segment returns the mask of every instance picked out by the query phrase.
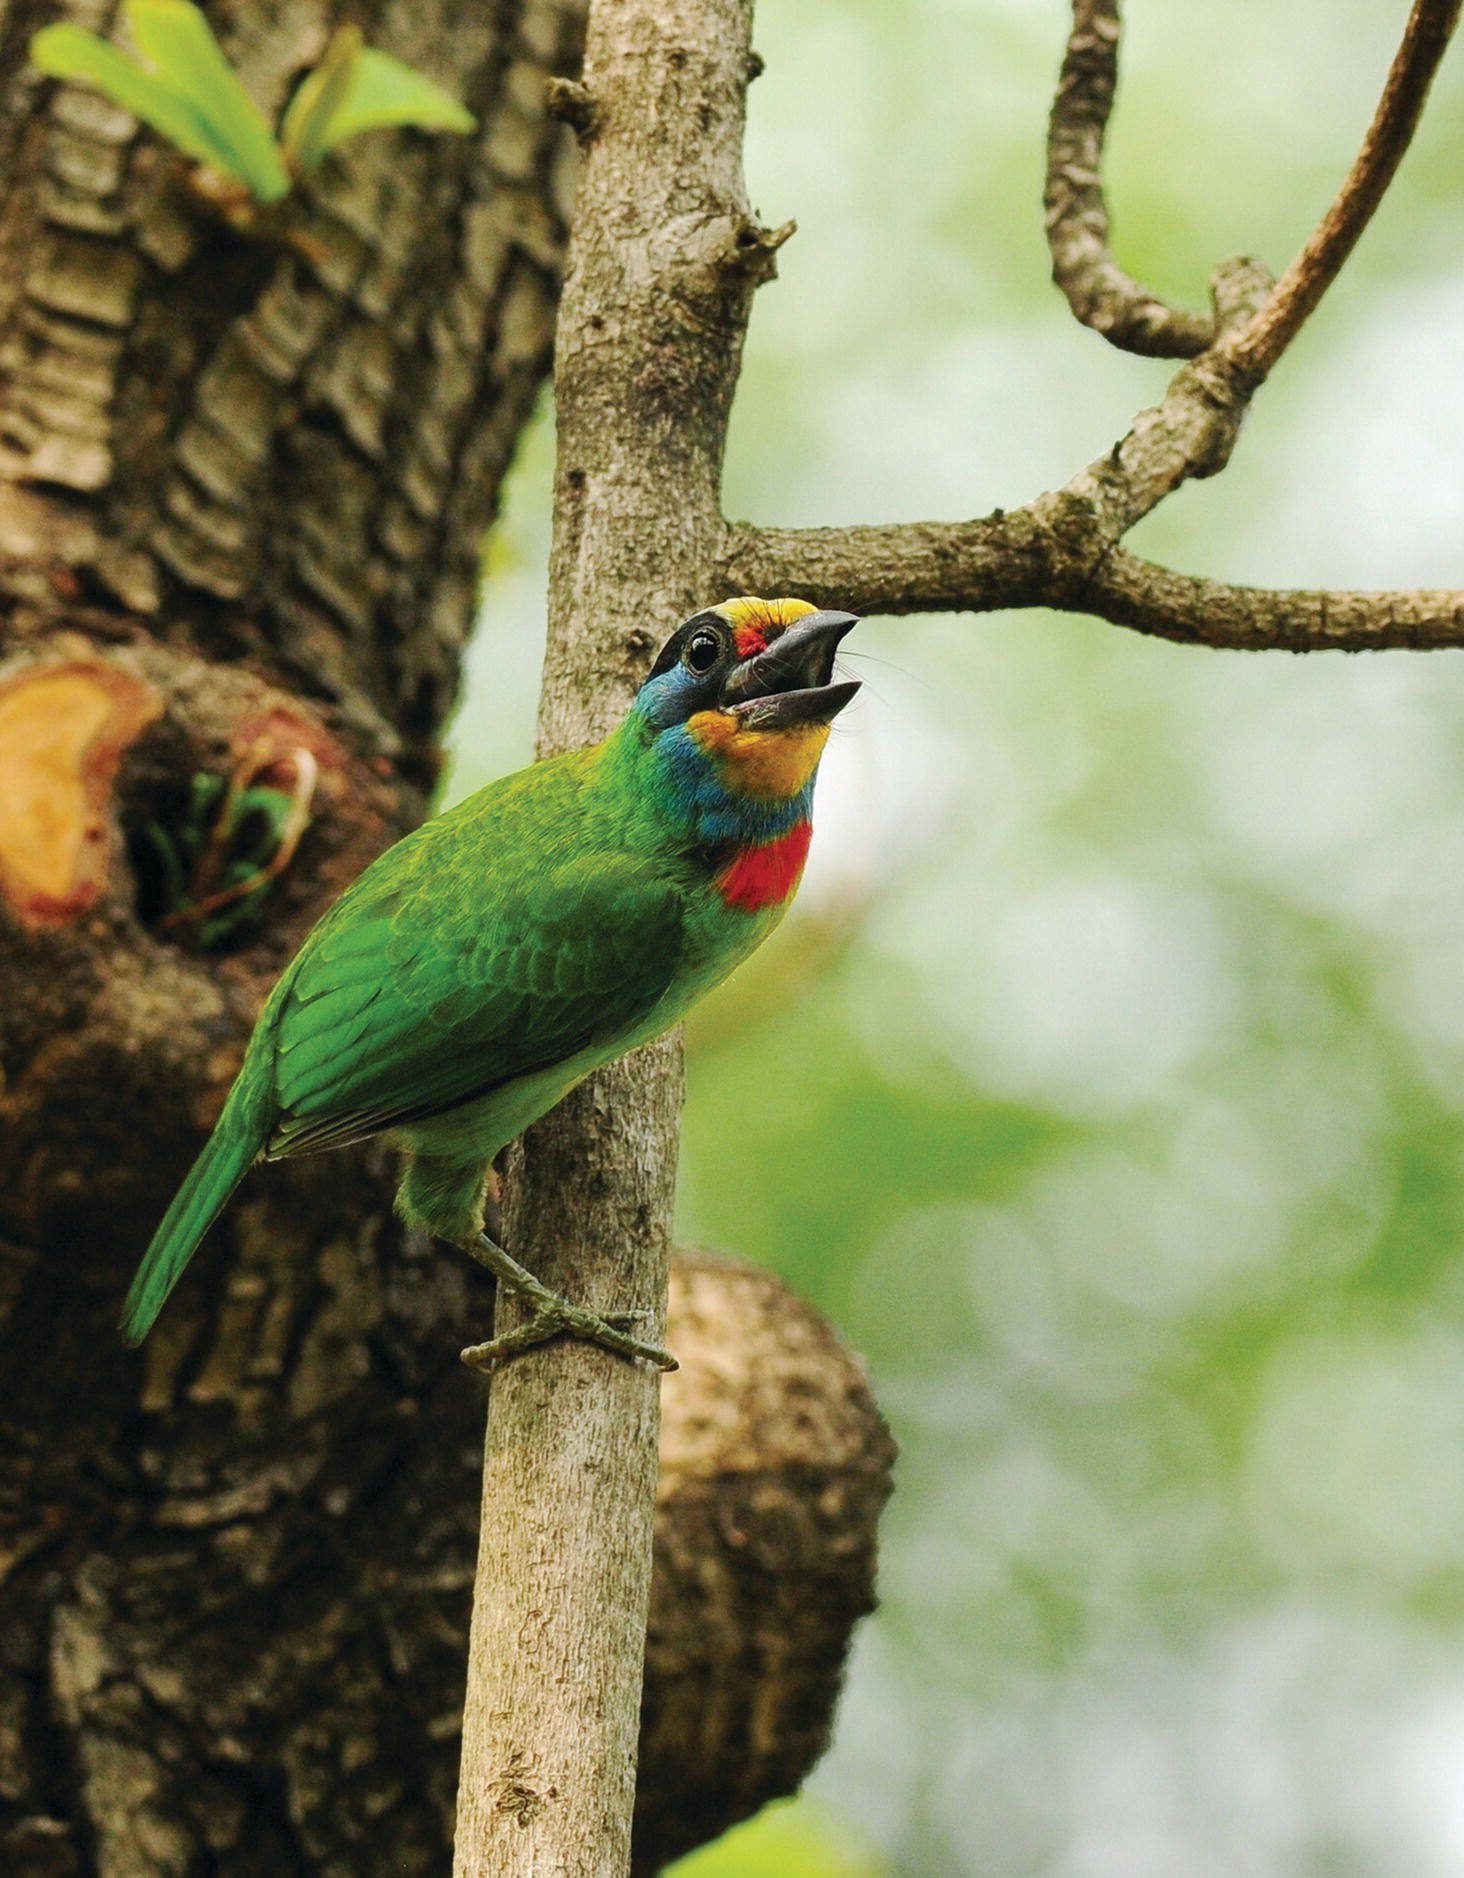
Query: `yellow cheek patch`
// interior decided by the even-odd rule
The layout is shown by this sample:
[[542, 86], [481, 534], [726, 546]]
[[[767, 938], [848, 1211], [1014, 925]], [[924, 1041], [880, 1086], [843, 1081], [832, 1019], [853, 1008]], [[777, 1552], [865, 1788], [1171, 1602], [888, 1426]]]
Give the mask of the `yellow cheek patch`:
[[829, 736], [829, 724], [808, 724], [768, 730], [748, 729], [737, 716], [714, 709], [692, 714], [686, 726], [698, 745], [715, 759], [725, 784], [737, 793], [772, 799], [794, 796], [807, 785], [818, 763]]

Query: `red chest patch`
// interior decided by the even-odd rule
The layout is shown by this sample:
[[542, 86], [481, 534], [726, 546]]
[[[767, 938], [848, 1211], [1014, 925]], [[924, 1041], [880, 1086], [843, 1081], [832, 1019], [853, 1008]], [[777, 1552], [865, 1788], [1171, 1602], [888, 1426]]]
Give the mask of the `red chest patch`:
[[778, 838], [739, 854], [716, 878], [716, 884], [725, 905], [750, 913], [781, 903], [794, 891], [804, 867], [811, 839], [811, 823], [805, 820]]

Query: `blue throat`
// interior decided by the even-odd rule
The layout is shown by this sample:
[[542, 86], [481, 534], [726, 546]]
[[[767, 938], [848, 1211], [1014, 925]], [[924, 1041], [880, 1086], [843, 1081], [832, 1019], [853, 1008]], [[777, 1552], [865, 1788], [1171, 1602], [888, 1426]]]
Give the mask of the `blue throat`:
[[642, 719], [643, 732], [648, 732], [652, 757], [659, 772], [658, 798], [669, 807], [671, 819], [683, 827], [690, 844], [757, 846], [776, 839], [812, 815], [813, 779], [793, 796], [766, 798], [729, 790], [712, 758], [699, 744], [683, 722], [658, 732]]

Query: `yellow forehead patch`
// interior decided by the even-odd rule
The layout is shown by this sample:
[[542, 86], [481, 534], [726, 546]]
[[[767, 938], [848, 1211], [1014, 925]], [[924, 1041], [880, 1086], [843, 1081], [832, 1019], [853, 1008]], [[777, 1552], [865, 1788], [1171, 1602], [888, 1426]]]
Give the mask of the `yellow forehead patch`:
[[762, 650], [796, 619], [814, 614], [818, 609], [806, 601], [793, 598], [764, 599], [748, 595], [727, 601], [712, 609], [732, 626], [739, 655], [747, 658]]
[[828, 740], [828, 723], [796, 725], [781, 729], [753, 730], [731, 713], [708, 709], [690, 716], [686, 728], [716, 762], [726, 785], [735, 792], [768, 799], [786, 798], [798, 794], [810, 780]]
[[798, 618], [810, 615], [818, 609], [810, 603], [796, 598], [782, 598], [770, 600], [749, 596], [744, 596], [726, 601], [713, 609], [735, 627], [748, 624], [784, 628]]

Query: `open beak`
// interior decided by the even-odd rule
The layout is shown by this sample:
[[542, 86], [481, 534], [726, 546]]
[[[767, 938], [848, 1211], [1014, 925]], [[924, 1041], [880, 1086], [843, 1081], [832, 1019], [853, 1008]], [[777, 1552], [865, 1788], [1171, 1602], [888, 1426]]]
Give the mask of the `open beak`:
[[770, 730], [830, 722], [860, 689], [859, 681], [831, 682], [836, 651], [841, 640], [858, 622], [858, 616], [843, 612], [822, 611], [793, 620], [765, 649], [735, 667], [723, 685], [719, 699], [720, 708], [738, 716], [749, 729]]

